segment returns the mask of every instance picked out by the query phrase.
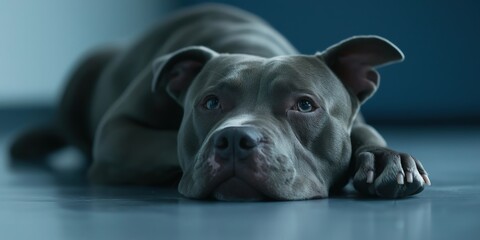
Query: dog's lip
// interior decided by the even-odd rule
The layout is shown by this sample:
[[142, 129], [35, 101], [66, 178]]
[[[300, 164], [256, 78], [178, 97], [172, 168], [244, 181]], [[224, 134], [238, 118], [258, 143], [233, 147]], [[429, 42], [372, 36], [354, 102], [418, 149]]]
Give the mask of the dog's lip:
[[[251, 174], [245, 174], [245, 172], [236, 170], [234, 167], [230, 166], [225, 168], [212, 178], [208, 182], [203, 192], [202, 196], [208, 198], [212, 197], [216, 199], [222, 199], [234, 201], [263, 200], [270, 199], [269, 195], [268, 195], [259, 179], [252, 178]], [[239, 194], [234, 194], [236, 190]]]
[[[262, 195], [260, 199], [267, 200], [274, 199], [278, 199], [276, 192], [271, 189], [266, 183], [267, 177], [266, 175], [255, 174], [246, 169], [236, 168], [233, 160], [222, 166], [214, 175], [207, 178], [205, 183], [203, 189], [198, 197], [201, 198], [215, 198], [215, 192], [218, 192], [218, 189], [225, 188], [225, 186], [229, 186], [235, 188], [238, 186], [245, 187], [251, 188], [257, 192]], [[228, 181], [236, 178], [242, 182], [240, 184], [239, 182], [231, 182], [227, 185], [225, 185]], [[244, 199], [243, 201], [248, 200], [249, 196], [244, 196], [246, 197], [241, 197], [235, 200], [240, 201]], [[242, 184], [246, 184], [246, 186], [241, 186]], [[225, 160], [219, 159], [220, 162]], [[257, 194], [251, 194], [257, 196], [258, 198]]]
[[257, 189], [249, 184], [241, 178], [237, 176], [232, 176], [224, 181], [217, 185], [212, 192], [212, 197], [219, 200], [236, 201], [250, 201], [254, 200], [255, 201], [267, 199], [267, 196]]

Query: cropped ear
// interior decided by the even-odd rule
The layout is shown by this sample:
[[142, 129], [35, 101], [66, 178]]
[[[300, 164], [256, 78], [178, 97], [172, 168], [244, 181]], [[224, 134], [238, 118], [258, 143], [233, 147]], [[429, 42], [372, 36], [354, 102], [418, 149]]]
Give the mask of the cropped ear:
[[320, 54], [324, 61], [351, 92], [356, 95], [360, 103], [364, 102], [375, 92], [379, 85], [380, 77], [375, 68], [388, 64], [401, 61], [405, 58], [403, 54], [394, 44], [383, 38], [378, 36], [356, 36], [345, 40], [330, 47]]
[[153, 68], [154, 76], [152, 84], [152, 92], [157, 92], [166, 90], [169, 95], [176, 100], [179, 104], [183, 105], [183, 99], [191, 83], [209, 60], [218, 55], [218, 53], [208, 48], [199, 46], [190, 47], [184, 48], [170, 54], [160, 57], [153, 62]]

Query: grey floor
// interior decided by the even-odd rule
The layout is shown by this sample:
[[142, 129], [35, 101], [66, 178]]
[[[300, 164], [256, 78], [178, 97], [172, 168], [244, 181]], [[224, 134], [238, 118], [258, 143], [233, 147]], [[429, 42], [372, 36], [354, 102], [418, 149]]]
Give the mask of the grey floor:
[[[10, 165], [6, 150], [12, 136], [21, 128], [45, 117], [42, 112], [32, 114], [0, 114], [0, 239], [221, 239], [458, 239], [480, 239], [480, 127], [380, 127], [381, 131], [393, 147], [412, 153], [423, 162], [429, 172], [433, 184], [417, 196], [400, 200], [359, 199], [354, 192], [347, 191], [345, 195], [323, 200], [288, 202], [234, 203], [218, 202], [206, 202], [184, 199], [173, 190], [152, 188], [124, 188], [89, 186], [73, 171], [57, 172]], [[68, 162], [77, 156], [71, 151], [56, 157]]]

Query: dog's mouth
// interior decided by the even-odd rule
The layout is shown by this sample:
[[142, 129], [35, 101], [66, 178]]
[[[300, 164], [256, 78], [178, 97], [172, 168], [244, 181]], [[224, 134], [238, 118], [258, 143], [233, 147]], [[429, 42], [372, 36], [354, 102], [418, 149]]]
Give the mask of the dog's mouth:
[[212, 197], [218, 200], [227, 201], [257, 201], [266, 200], [269, 198], [254, 187], [249, 184], [237, 176], [232, 177], [219, 184], [212, 192]]

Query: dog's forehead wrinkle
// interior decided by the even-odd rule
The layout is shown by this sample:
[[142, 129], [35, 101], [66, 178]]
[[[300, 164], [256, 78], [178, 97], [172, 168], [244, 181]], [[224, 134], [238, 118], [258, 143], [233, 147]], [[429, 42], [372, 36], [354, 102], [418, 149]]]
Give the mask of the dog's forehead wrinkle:
[[259, 65], [266, 60], [263, 58], [252, 55], [238, 54], [223, 54], [218, 57], [212, 60], [211, 66], [224, 74], [229, 74], [233, 73], [238, 72], [244, 69], [248, 69], [252, 66]]
[[[264, 94], [262, 92], [273, 90], [271, 89], [277, 87], [301, 91], [314, 88], [319, 83], [315, 81], [296, 81], [301, 78], [322, 78], [322, 71], [318, 70], [324, 68], [319, 61], [302, 55], [296, 56], [282, 56], [271, 58], [263, 58], [250, 55], [238, 54], [224, 54], [214, 59], [212, 64], [209, 64], [209, 67], [205, 69], [206, 73], [210, 75], [210, 80], [208, 84], [215, 88], [222, 88], [234, 90], [239, 90], [248, 87], [253, 99], [257, 98], [253, 95], [259, 96]], [[252, 92], [253, 88], [257, 91]], [[260, 101], [260, 98], [255, 101]]]
[[241, 90], [238, 88], [252, 87], [251, 85], [257, 83], [257, 77], [259, 74], [259, 67], [265, 59], [256, 56], [237, 54], [224, 54], [216, 58], [204, 69], [205, 74], [208, 76], [209, 80], [206, 84], [215, 88], [223, 88], [235, 90]]
[[[294, 90], [310, 89], [320, 83], [322, 76], [323, 78], [321, 71], [318, 71], [323, 68], [318, 63], [318, 61], [312, 61], [307, 57], [299, 55], [301, 56], [282, 56], [269, 59], [269, 61], [264, 64], [264, 81], [268, 82], [268, 88], [274, 89], [279, 87]], [[300, 79], [311, 79], [314, 81], [297, 81]]]

